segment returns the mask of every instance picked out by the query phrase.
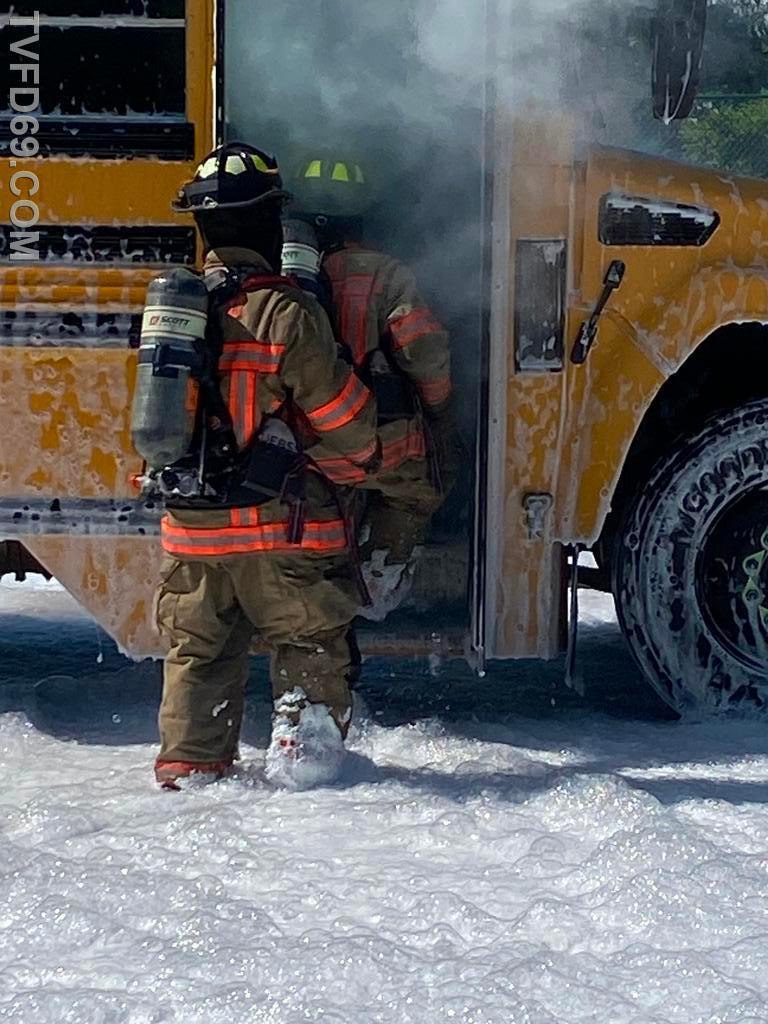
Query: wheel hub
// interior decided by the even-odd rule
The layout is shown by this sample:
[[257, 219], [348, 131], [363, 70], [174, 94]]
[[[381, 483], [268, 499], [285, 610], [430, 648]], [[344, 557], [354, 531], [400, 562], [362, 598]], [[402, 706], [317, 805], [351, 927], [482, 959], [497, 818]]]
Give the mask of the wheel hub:
[[702, 546], [697, 567], [698, 594], [701, 611], [710, 630], [720, 643], [744, 665], [764, 672], [768, 663], [768, 489], [756, 488], [740, 496], [723, 510], [708, 533]]

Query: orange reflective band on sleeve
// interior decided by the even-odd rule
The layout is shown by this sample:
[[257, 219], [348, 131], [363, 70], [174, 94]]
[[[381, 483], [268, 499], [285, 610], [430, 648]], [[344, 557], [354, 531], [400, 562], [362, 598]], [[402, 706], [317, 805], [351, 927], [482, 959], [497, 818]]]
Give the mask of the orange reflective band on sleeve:
[[382, 469], [387, 470], [394, 469], [410, 459], [425, 459], [427, 450], [425, 436], [423, 430], [412, 430], [405, 438], [387, 443], [383, 448]]
[[370, 444], [363, 449], [357, 452], [348, 454], [346, 459], [357, 465], [365, 465], [373, 457], [376, 452], [379, 440], [375, 438]]
[[444, 328], [428, 308], [415, 309], [406, 315], [389, 321], [389, 326], [392, 337], [393, 350], [399, 350], [407, 347], [424, 337], [437, 333], [444, 333]]
[[277, 552], [286, 553], [294, 551], [341, 552], [348, 546], [344, 520], [310, 521], [305, 523], [302, 541], [296, 545], [288, 541], [288, 520], [250, 527], [245, 526], [195, 529], [172, 524], [165, 516], [161, 526], [162, 545], [166, 552], [176, 557], [215, 557], [262, 552]]
[[451, 396], [452, 388], [450, 376], [442, 378], [430, 381], [422, 381], [417, 383], [418, 390], [423, 400], [427, 405], [434, 406], [441, 405]]
[[329, 479], [336, 483], [355, 483], [364, 480], [367, 474], [362, 467], [372, 458], [376, 451], [378, 442], [374, 440], [368, 447], [358, 452], [344, 456], [330, 457], [316, 460], [316, 467]]
[[371, 398], [371, 394], [355, 374], [350, 371], [348, 379], [341, 391], [335, 398], [316, 409], [311, 411], [306, 411], [306, 415], [315, 431], [327, 432], [346, 425], [355, 419]]
[[[414, 429], [403, 438], [386, 443], [382, 450], [382, 464], [373, 478], [379, 473], [396, 469], [406, 461], [426, 459], [427, 448], [424, 431]], [[316, 464], [328, 478], [335, 483], [352, 485], [364, 481], [366, 477], [365, 471], [347, 458], [341, 457], [317, 459]]]
[[363, 469], [344, 457], [317, 459], [316, 464], [326, 478], [335, 483], [350, 485], [364, 481], [367, 475]]

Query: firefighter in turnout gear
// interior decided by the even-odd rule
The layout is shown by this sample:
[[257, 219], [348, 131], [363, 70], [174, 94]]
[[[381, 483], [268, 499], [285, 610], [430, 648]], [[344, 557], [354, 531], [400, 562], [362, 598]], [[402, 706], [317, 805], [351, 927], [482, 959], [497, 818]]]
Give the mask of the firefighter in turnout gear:
[[[361, 597], [348, 552], [349, 530], [332, 487], [319, 472], [299, 468], [280, 496], [235, 507], [168, 500], [161, 534], [166, 557], [157, 603], [157, 625], [171, 645], [165, 661], [163, 698], [159, 716], [161, 748], [155, 767], [157, 780], [166, 788], [178, 788], [178, 780], [198, 771], [222, 776], [237, 756], [250, 644], [256, 632], [271, 648], [271, 676], [275, 706], [272, 741], [267, 756], [267, 773], [275, 782], [296, 788], [332, 779], [338, 773], [351, 712], [349, 681], [352, 663], [350, 626]], [[278, 275], [282, 243], [281, 213], [286, 197], [277, 165], [270, 156], [245, 144], [231, 143], [214, 151], [200, 165], [194, 179], [180, 190], [174, 209], [192, 212], [204, 243], [204, 275], [235, 274], [238, 286], [225, 304], [208, 312], [220, 326], [219, 387], [241, 452], [275, 443], [296, 451], [293, 423], [301, 420], [364, 479], [380, 459], [373, 396], [338, 353], [329, 321], [315, 300]]]
[[296, 177], [291, 217], [301, 217], [315, 228], [323, 254], [323, 269], [331, 290], [336, 334], [353, 366], [376, 396], [383, 456], [379, 471], [366, 477], [348, 458], [331, 450], [324, 439], [309, 452], [328, 477], [340, 484], [360, 485], [367, 499], [361, 521], [360, 539], [364, 578], [373, 603], [359, 612], [365, 617], [381, 621], [409, 592], [418, 553], [430, 522], [452, 484], [456, 471], [458, 440], [453, 417], [449, 337], [420, 295], [413, 275], [400, 261], [363, 245], [364, 218], [372, 202], [366, 170], [356, 162], [328, 155], [302, 161]]

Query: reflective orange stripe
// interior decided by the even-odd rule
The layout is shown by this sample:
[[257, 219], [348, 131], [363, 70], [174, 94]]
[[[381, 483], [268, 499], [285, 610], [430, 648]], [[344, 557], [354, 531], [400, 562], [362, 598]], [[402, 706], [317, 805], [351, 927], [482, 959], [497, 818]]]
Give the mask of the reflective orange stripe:
[[235, 528], [258, 526], [260, 523], [259, 508], [255, 506], [251, 507], [230, 509], [230, 526]]
[[[426, 458], [426, 440], [423, 430], [412, 430], [406, 437], [384, 444], [382, 452], [382, 463], [379, 472], [396, 469], [405, 462], [413, 459], [422, 460]], [[337, 483], [350, 484], [362, 482], [366, 477], [364, 470], [354, 464], [349, 458], [336, 457], [330, 458], [318, 459], [316, 464], [329, 479]]]
[[350, 484], [359, 482], [365, 479], [366, 475], [364, 470], [344, 457], [320, 459], [316, 460], [316, 465], [328, 479], [336, 483]]
[[227, 405], [237, 437], [239, 443], [242, 444], [243, 440], [241, 430], [238, 429], [240, 422], [240, 417], [241, 397], [239, 387], [239, 375], [230, 374], [227, 383]]
[[334, 304], [338, 321], [337, 325], [341, 339], [350, 349], [356, 366], [360, 366], [364, 362], [368, 345], [368, 324], [373, 306], [372, 298], [374, 293], [375, 277], [370, 274], [348, 275], [346, 271], [346, 259], [344, 251], [325, 258], [324, 266], [331, 282]]
[[369, 461], [376, 451], [378, 444], [378, 440], [376, 437], [370, 444], [363, 449], [357, 452], [348, 454], [346, 457], [349, 461], [358, 465], [363, 465]]
[[238, 442], [241, 447], [247, 445], [254, 433], [260, 418], [256, 388], [256, 375], [251, 372], [236, 371], [229, 375], [228, 394], [228, 406], [233, 425]]
[[404, 438], [384, 445], [382, 464], [382, 469], [393, 469], [410, 459], [426, 459], [426, 442], [424, 432], [420, 430], [414, 430]]
[[243, 374], [246, 384], [246, 397], [243, 418], [244, 430], [243, 428], [244, 437], [249, 441], [255, 432], [259, 418], [258, 403], [256, 388], [256, 376], [253, 372]]
[[435, 380], [418, 382], [417, 386], [420, 394], [426, 404], [431, 405], [437, 405], [441, 404], [449, 398], [452, 390], [451, 380], [449, 376]]
[[350, 423], [360, 412], [371, 398], [370, 393], [355, 374], [350, 371], [348, 379], [341, 391], [335, 398], [314, 410], [306, 411], [306, 415], [314, 429], [321, 432], [331, 431]]
[[260, 552], [289, 552], [298, 550], [327, 552], [342, 551], [346, 548], [347, 540], [344, 520], [310, 521], [305, 523], [302, 542], [293, 545], [287, 540], [288, 520], [250, 527], [189, 528], [173, 524], [164, 516], [161, 526], [162, 544], [167, 553], [178, 556], [213, 557]]
[[285, 344], [268, 344], [256, 341], [238, 341], [225, 343], [219, 362], [219, 367], [222, 373], [238, 370], [267, 373], [278, 373], [280, 361], [285, 350]]
[[389, 326], [392, 337], [393, 349], [399, 350], [409, 346], [424, 337], [436, 333], [440, 333], [444, 331], [443, 327], [428, 308], [414, 310], [406, 315], [389, 321]]
[[285, 347], [279, 344], [271, 345], [256, 341], [239, 340], [225, 343], [219, 364], [220, 371], [228, 377], [228, 405], [238, 443], [242, 446], [250, 441], [260, 421], [257, 387], [257, 374], [278, 373], [280, 360]]

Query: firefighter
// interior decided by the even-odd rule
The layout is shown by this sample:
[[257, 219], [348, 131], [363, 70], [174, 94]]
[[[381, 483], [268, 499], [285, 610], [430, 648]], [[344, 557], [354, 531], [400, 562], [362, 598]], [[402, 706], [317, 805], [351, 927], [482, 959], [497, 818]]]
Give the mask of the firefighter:
[[[179, 780], [194, 773], [223, 775], [237, 757], [250, 645], [255, 631], [270, 647], [274, 708], [272, 738], [266, 759], [267, 775], [277, 783], [296, 788], [333, 779], [339, 770], [352, 707], [348, 682], [352, 664], [350, 626], [361, 598], [347, 551], [349, 533], [332, 488], [317, 471], [302, 473], [300, 501], [288, 505], [277, 497], [252, 507], [179, 507], [170, 501], [161, 527], [166, 558], [157, 601], [157, 625], [171, 645], [164, 665], [164, 687], [159, 719], [161, 749], [155, 765], [156, 779], [165, 788], [178, 788]], [[338, 353], [330, 324], [315, 300], [276, 275], [282, 247], [281, 211], [288, 197], [274, 158], [246, 144], [232, 143], [213, 151], [179, 193], [173, 209], [192, 213], [203, 241], [205, 274], [215, 275], [225, 268], [239, 275], [239, 293], [216, 312], [224, 345], [219, 363], [220, 386], [241, 451], [253, 445], [267, 416], [287, 430], [295, 416], [301, 418], [364, 478], [380, 459], [374, 400], [368, 390]]]
[[353, 366], [376, 395], [383, 459], [379, 471], [367, 477], [345, 457], [329, 450], [323, 441], [309, 452], [326, 474], [339, 484], [355, 484], [365, 491], [367, 499], [360, 532], [360, 551], [371, 604], [359, 613], [368, 618], [381, 621], [408, 593], [418, 555], [431, 520], [454, 480], [458, 451], [451, 396], [450, 349], [448, 335], [420, 295], [414, 276], [400, 261], [364, 245], [364, 219], [373, 202], [365, 171], [356, 161], [325, 155], [304, 161], [298, 169], [292, 215], [313, 224], [323, 252], [323, 269], [332, 293], [336, 334]]

